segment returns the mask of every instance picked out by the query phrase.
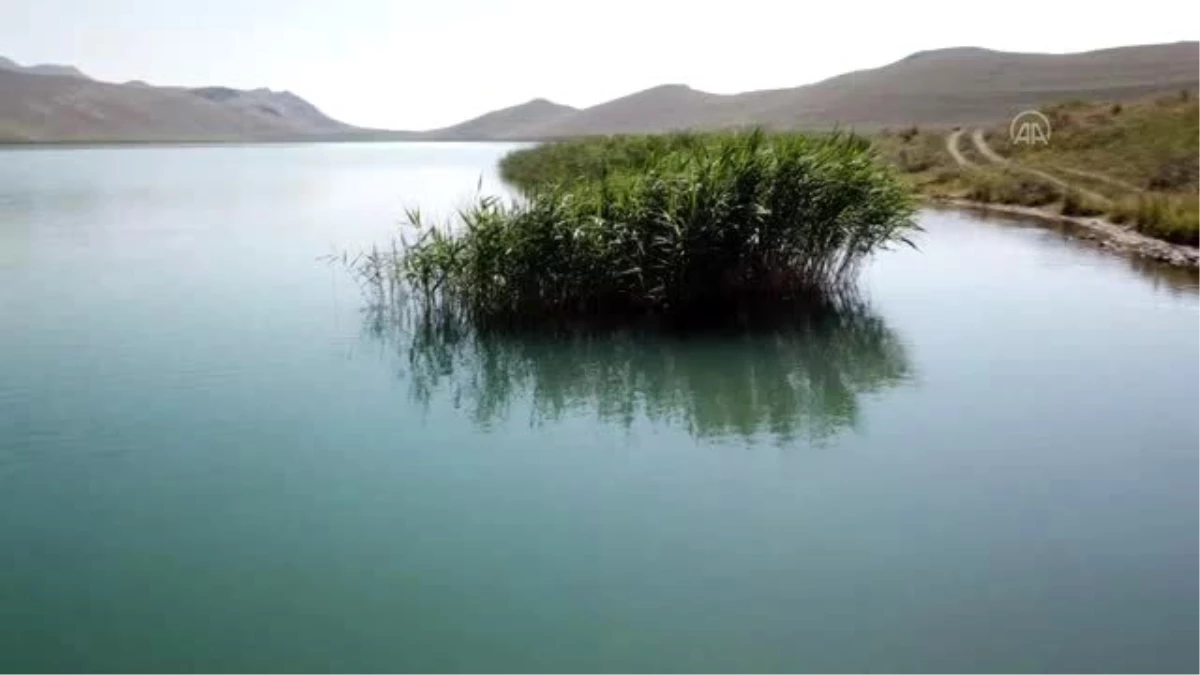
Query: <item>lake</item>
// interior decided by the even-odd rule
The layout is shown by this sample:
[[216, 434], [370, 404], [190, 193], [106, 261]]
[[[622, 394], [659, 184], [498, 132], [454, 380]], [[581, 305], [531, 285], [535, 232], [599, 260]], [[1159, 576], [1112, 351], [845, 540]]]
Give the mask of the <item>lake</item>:
[[486, 338], [427, 331], [380, 306], [328, 255], [388, 244], [407, 205], [445, 214], [477, 192], [503, 193], [494, 165], [510, 145], [301, 144], [0, 150], [0, 671], [1197, 671], [1200, 314], [1195, 276], [1126, 260], [1044, 228], [950, 211], [922, 211], [918, 247], [879, 254], [861, 277], [861, 298], [755, 330]]

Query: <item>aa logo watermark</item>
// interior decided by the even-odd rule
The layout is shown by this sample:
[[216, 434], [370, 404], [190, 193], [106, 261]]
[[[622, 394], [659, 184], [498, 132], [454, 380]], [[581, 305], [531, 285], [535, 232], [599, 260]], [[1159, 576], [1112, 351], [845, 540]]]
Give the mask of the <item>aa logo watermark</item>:
[[1027, 110], [1015, 115], [1010, 124], [1010, 143], [1016, 145], [1048, 145], [1051, 134], [1051, 127], [1048, 117], [1036, 110]]

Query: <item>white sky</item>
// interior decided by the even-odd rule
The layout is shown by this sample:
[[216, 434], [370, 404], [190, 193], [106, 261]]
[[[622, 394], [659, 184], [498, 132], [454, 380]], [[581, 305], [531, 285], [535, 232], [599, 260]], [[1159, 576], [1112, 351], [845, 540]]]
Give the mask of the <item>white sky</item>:
[[555, 0], [0, 0], [0, 54], [24, 63], [45, 62], [74, 64], [95, 78], [110, 81], [141, 79], [155, 84], [212, 85], [290, 89], [339, 119], [359, 125], [401, 129], [421, 129], [448, 125], [488, 111], [538, 97], [584, 107], [659, 84], [684, 83], [703, 90], [723, 93], [806, 84], [850, 70], [879, 66], [920, 50], [967, 45], [1014, 51], [1069, 52], [1120, 45], [1197, 39], [1192, 3], [1141, 0], [1135, 3], [1042, 0], [985, 3], [908, 0], [903, 2], [744, 0], [733, 2], [622, 0], [585, 3]]

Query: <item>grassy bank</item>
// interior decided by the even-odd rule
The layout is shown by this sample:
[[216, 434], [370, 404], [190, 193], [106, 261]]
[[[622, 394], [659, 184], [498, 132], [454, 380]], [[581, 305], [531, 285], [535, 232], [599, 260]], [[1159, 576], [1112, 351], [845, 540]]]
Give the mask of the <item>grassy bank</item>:
[[428, 305], [447, 305], [485, 319], [536, 319], [556, 316], [737, 313], [749, 305], [787, 301], [811, 292], [833, 291], [849, 283], [862, 261], [877, 249], [900, 242], [914, 229], [911, 193], [892, 170], [878, 162], [867, 140], [842, 134], [816, 139], [796, 134], [770, 135], [756, 132], [581, 140], [520, 151], [503, 160], [502, 173], [525, 191], [525, 198], [509, 204], [487, 197], [460, 213], [456, 222], [434, 226], [410, 213], [417, 234], [404, 242], [395, 255], [378, 258], [378, 277], [397, 277]]
[[[1200, 149], [1200, 117], [1194, 93], [1184, 91], [1124, 103], [1071, 101], [1043, 108], [1053, 130], [1048, 145], [1016, 145], [1009, 143], [1009, 129], [1004, 125], [983, 129], [986, 144], [1010, 163], [1009, 167], [995, 164], [977, 150], [966, 133], [959, 148], [972, 166], [958, 166], [946, 149], [947, 129], [920, 129], [886, 130], [871, 139], [884, 159], [896, 167], [915, 189], [928, 196], [1035, 207], [1068, 215], [1098, 215], [1148, 235], [1168, 242], [1196, 245], [1200, 239], [1200, 202], [1197, 190]], [[1027, 170], [1041, 171], [1062, 181], [1050, 181]]]
[[1100, 191], [1114, 193], [1121, 192], [1120, 182], [1137, 189], [1174, 193], [1196, 193], [1200, 147], [1200, 114], [1194, 92], [1181, 91], [1132, 102], [1068, 101], [1043, 109], [1051, 124], [1053, 132], [1049, 143], [1044, 145], [1013, 145], [1008, 142], [1008, 129], [990, 129], [988, 135], [991, 145], [1001, 154], [1026, 164], [1051, 171], [1062, 170], [1069, 176], [1081, 177], [1072, 170], [1100, 174], [1120, 183], [1099, 181], [1090, 184]]

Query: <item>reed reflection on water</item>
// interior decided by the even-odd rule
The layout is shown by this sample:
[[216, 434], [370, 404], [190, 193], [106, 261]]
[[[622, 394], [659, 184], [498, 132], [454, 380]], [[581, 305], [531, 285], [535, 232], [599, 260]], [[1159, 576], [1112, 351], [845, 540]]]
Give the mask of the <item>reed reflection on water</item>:
[[402, 300], [376, 301], [366, 311], [365, 330], [372, 338], [388, 344], [400, 358], [399, 375], [407, 381], [412, 399], [426, 410], [443, 396], [483, 429], [512, 418], [514, 405], [529, 405], [531, 424], [542, 425], [573, 415], [592, 414], [602, 422], [629, 427], [639, 420], [680, 427], [698, 439], [738, 436], [748, 439], [766, 437], [783, 444], [796, 439], [821, 440], [855, 425], [860, 415], [860, 396], [911, 380], [912, 369], [900, 338], [858, 297], [818, 298], [768, 312], [747, 312], [732, 320], [630, 326], [562, 325], [532, 329], [480, 329], [455, 311]]

